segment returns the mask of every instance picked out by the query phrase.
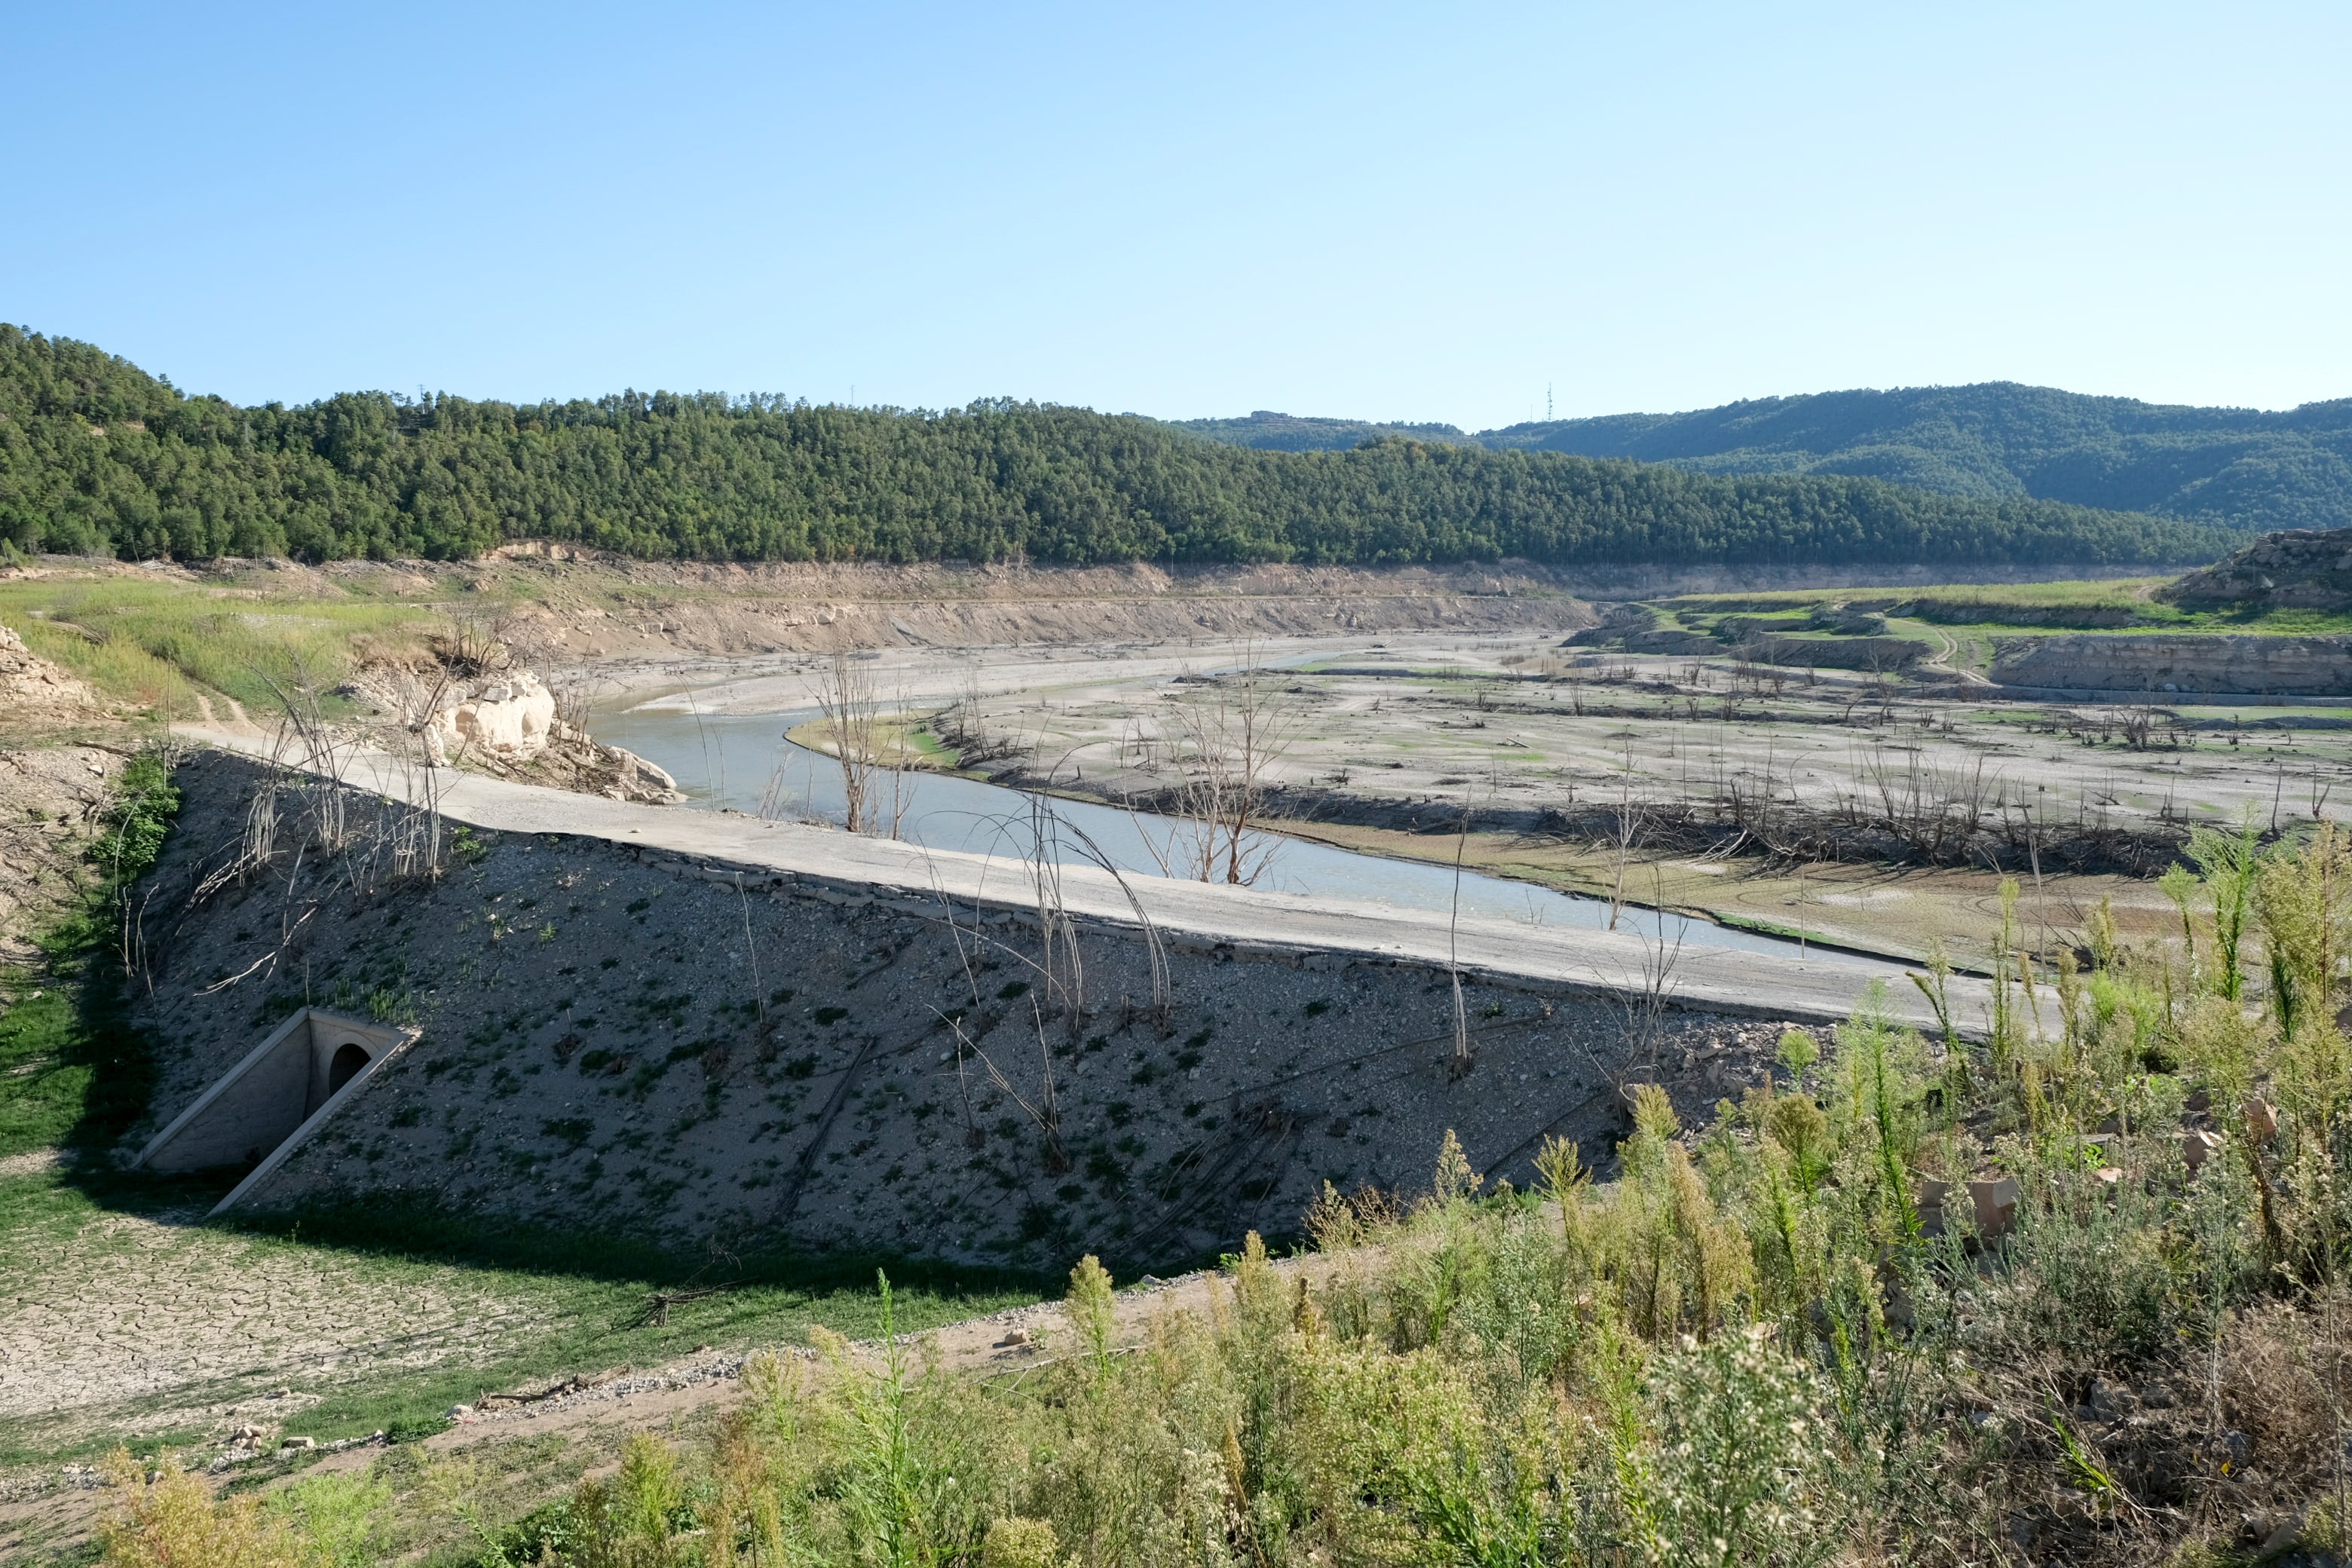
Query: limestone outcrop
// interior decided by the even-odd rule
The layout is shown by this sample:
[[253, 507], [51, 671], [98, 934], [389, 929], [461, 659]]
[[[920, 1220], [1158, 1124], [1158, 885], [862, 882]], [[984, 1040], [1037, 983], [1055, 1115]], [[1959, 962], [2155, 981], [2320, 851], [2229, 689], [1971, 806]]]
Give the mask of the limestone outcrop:
[[516, 671], [484, 678], [467, 686], [431, 716], [432, 737], [445, 752], [473, 746], [516, 761], [534, 756], [547, 748], [556, 721], [556, 703], [552, 694], [534, 673]]
[[2352, 696], [2352, 637], [2275, 637], [2178, 634], [2145, 635], [2090, 635], [2015, 638], [1998, 646], [1990, 675], [1998, 684], [2033, 689], [2146, 693], [2154, 696], [2189, 694]]
[[[677, 788], [674, 777], [662, 768], [621, 747], [591, 742], [601, 758], [608, 764], [614, 778], [597, 792], [614, 799], [675, 804], [686, 798]], [[563, 738], [569, 739], [568, 726], [558, 726], [568, 733]]]
[[530, 670], [508, 669], [452, 683], [437, 674], [385, 663], [364, 668], [337, 690], [373, 712], [378, 721], [417, 739], [428, 767], [451, 766], [631, 802], [676, 805], [686, 798], [667, 772], [622, 748], [603, 743], [560, 717], [556, 698], [541, 678]]
[[2327, 530], [2292, 530], [2268, 534], [2212, 566], [2188, 574], [2154, 594], [2158, 600], [2189, 610], [2239, 609], [2254, 612], [2280, 609], [2337, 611], [2352, 606], [2352, 528]]

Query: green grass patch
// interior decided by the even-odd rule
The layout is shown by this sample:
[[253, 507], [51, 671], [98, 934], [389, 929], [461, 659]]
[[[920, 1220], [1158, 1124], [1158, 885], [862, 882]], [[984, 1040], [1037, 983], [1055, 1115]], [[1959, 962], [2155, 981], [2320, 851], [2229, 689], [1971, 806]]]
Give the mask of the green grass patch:
[[0, 974], [9, 1005], [0, 1022], [0, 1158], [58, 1145], [91, 1152], [117, 1139], [144, 1110], [152, 1078], [150, 1044], [129, 1025], [123, 1005], [120, 959], [112, 944], [117, 932], [118, 896], [153, 866], [181, 801], [160, 759], [143, 752], [125, 768], [105, 817], [105, 830], [87, 852], [93, 877], [79, 900], [36, 939], [44, 961], [37, 970]]
[[1909, 592], [1864, 588], [1831, 588], [1755, 594], [1686, 595], [1654, 602], [1651, 607], [1667, 613], [1686, 628], [1707, 631], [1721, 616], [1792, 617], [1792, 625], [1808, 614], [1832, 605], [1909, 623], [1889, 628], [1919, 637], [1930, 626], [1964, 643], [1963, 663], [1978, 663], [1983, 639], [1995, 636], [2060, 635], [2090, 631], [2211, 633], [2294, 636], [2352, 634], [2352, 614], [2304, 610], [2189, 612], [2157, 601], [2148, 595], [2172, 578], [2144, 576], [2014, 584], [1955, 584]]
[[198, 692], [227, 696], [254, 708], [272, 705], [271, 682], [287, 683], [300, 670], [323, 686], [340, 680], [369, 648], [397, 652], [420, 648], [424, 636], [442, 624], [431, 611], [416, 605], [351, 595], [293, 595], [110, 574], [0, 581], [0, 621], [19, 632], [29, 647], [114, 698], [146, 704], [171, 717], [194, 717]]
[[1683, 595], [1656, 603], [1665, 608], [1690, 606], [1706, 613], [1800, 611], [1831, 604], [1843, 604], [1858, 608], [1877, 608], [1921, 600], [1973, 601], [2005, 606], [2124, 607], [2163, 610], [2147, 600], [2146, 594], [2175, 579], [2168, 576], [2131, 577], [2008, 584], [1952, 584], [1913, 591], [1846, 587], [1779, 591], [1768, 594], [1735, 593]]

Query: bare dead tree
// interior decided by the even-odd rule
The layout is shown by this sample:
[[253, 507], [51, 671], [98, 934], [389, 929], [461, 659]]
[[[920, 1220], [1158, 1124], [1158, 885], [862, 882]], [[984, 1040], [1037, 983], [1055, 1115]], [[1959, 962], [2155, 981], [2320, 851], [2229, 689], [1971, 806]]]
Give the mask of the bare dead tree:
[[1250, 886], [1263, 875], [1280, 842], [1255, 826], [1265, 812], [1271, 772], [1297, 732], [1302, 714], [1271, 674], [1245, 664], [1238, 675], [1212, 683], [1205, 690], [1171, 704], [1175, 776], [1171, 816], [1178, 825], [1164, 847], [1155, 847], [1165, 872], [1200, 880]]
[[871, 830], [870, 799], [877, 765], [877, 734], [880, 710], [868, 676], [846, 652], [836, 650], [820, 675], [815, 695], [823, 716], [821, 731], [841, 771], [845, 800], [845, 828], [855, 834]]
[[1457, 1079], [1466, 1076], [1475, 1062], [1470, 1045], [1465, 1004], [1458, 959], [1458, 929], [1459, 898], [1463, 862], [1472, 812], [1471, 805], [1466, 796], [1457, 838], [1449, 914], [1449, 968], [1454, 1015], [1454, 1047], [1450, 1067], [1451, 1076]]
[[1626, 875], [1631, 853], [1642, 836], [1644, 812], [1633, 797], [1633, 741], [1630, 731], [1625, 738], [1623, 761], [1620, 773], [1620, 798], [1615, 815], [1612, 840], [1615, 855], [1615, 874], [1611, 900], [1610, 930], [1616, 930], [1622, 912]]
[[512, 606], [500, 600], [488, 603], [457, 606], [449, 612], [453, 632], [439, 649], [444, 663], [453, 666], [460, 676], [485, 675], [509, 668], [513, 659], [509, 638], [516, 626]]
[[1027, 858], [1040, 934], [1040, 954], [1035, 963], [1047, 998], [1067, 1016], [1072, 1037], [1077, 1034], [1084, 1007], [1084, 971], [1074, 923], [1068, 914], [1062, 892], [1062, 862], [1057, 855], [1063, 824], [1045, 795], [1030, 795], [1030, 853]]
[[281, 710], [271, 743], [271, 763], [281, 773], [295, 769], [305, 776], [299, 789], [309, 841], [326, 853], [339, 853], [349, 840], [345, 774], [357, 751], [359, 739], [331, 722], [325, 707], [326, 684], [298, 654], [282, 678], [256, 668], [254, 674], [268, 686]]
[[1664, 935], [1662, 876], [1654, 869], [1654, 898], [1661, 911], [1658, 936], [1639, 935], [1643, 957], [1638, 973], [1618, 988], [1614, 998], [1622, 1019], [1622, 1035], [1626, 1061], [1654, 1068], [1663, 1038], [1664, 1015], [1679, 987], [1676, 974], [1687, 921], [1679, 922], [1671, 944]]
[[1156, 1027], [1166, 1034], [1172, 1014], [1172, 990], [1164, 942], [1157, 927], [1125, 873], [1092, 837], [1073, 823], [1059, 822], [1059, 830], [1069, 835], [1071, 840], [1087, 860], [1110, 876], [1126, 900], [1145, 940], [1152, 995], [1150, 1016]]

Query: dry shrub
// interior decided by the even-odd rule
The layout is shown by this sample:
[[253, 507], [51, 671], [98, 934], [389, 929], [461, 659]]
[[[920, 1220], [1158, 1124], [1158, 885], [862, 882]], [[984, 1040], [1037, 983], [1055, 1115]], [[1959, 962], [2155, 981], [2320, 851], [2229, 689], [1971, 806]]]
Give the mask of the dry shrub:
[[121, 1512], [102, 1527], [103, 1562], [110, 1568], [311, 1568], [314, 1559], [307, 1544], [281, 1521], [266, 1514], [259, 1498], [250, 1493], [215, 1501], [202, 1481], [180, 1468], [168, 1452], [156, 1457], [152, 1469], [142, 1468], [124, 1447], [116, 1448], [103, 1466], [109, 1481], [121, 1493]]

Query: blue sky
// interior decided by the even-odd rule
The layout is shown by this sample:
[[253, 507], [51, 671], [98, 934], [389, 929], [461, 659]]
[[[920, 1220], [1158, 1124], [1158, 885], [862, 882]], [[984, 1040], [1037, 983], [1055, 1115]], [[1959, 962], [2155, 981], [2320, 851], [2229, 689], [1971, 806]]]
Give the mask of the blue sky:
[[1240, 6], [16, 6], [1, 114], [13, 200], [0, 235], [0, 318], [100, 343], [189, 389], [294, 403], [359, 386], [528, 399], [666, 386], [935, 407], [1000, 394], [1179, 417], [1262, 408], [1489, 426], [1542, 415], [1664, 409], [1824, 388], [2011, 379], [2168, 401], [2278, 406], [2352, 394], [2352, 6], [2240, 5]]

